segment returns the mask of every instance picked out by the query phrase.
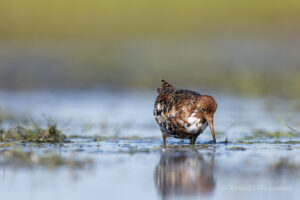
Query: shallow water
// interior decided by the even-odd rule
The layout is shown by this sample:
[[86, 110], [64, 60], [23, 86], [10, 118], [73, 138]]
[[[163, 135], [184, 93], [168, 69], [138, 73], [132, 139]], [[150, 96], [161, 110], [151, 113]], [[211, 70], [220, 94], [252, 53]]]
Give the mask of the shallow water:
[[[100, 147], [90, 139], [81, 139], [72, 139], [72, 143], [66, 144], [62, 147], [58, 145], [42, 145], [34, 150], [42, 152], [50, 149], [63, 157], [70, 156], [70, 151], [77, 157], [88, 157], [96, 161], [92, 168], [84, 169], [73, 169], [62, 167], [51, 170], [37, 166], [32, 168], [1, 166], [0, 186], [2, 195], [8, 199], [63, 199], [67, 198], [78, 199], [86, 198], [123, 199], [131, 198], [136, 199], [162, 199], [166, 198], [177, 199], [197, 199], [201, 198], [214, 199], [265, 198], [280, 199], [285, 198], [296, 199], [299, 194], [300, 178], [299, 168], [300, 160], [299, 154], [300, 148], [300, 143], [291, 145], [287, 144], [260, 143], [254, 144], [225, 144], [221, 143], [214, 145], [206, 143], [197, 144], [194, 148], [175, 140], [170, 141], [177, 146], [160, 147], [161, 139], [106, 140], [100, 142]], [[294, 164], [289, 166], [288, 162], [279, 167], [278, 163], [282, 162], [282, 157], [287, 159]], [[242, 150], [234, 150], [233, 146], [246, 148]], [[27, 150], [31, 147], [18, 147]]]
[[[273, 98], [242, 98], [233, 96], [215, 95], [219, 106], [215, 118], [215, 129], [219, 132], [216, 145], [210, 144], [211, 136], [208, 129], [198, 138], [196, 147], [188, 146], [188, 142], [169, 138], [167, 147], [161, 147], [160, 132], [152, 116], [153, 102], [156, 94], [151, 92], [138, 92], [126, 91], [110, 92], [102, 90], [83, 92], [48, 92], [0, 93], [0, 105], [6, 112], [8, 117], [6, 126], [13, 126], [19, 123], [24, 123], [29, 117], [42, 126], [46, 126], [46, 121], [41, 114], [51, 115], [65, 134], [70, 135], [92, 136], [97, 135], [111, 137], [101, 141], [98, 147], [94, 137], [70, 138], [71, 142], [61, 145], [42, 144], [37, 146], [29, 144], [16, 144], [10, 147], [2, 147], [1, 150], [16, 148], [26, 151], [33, 151], [41, 155], [54, 153], [64, 158], [72, 157], [93, 159], [94, 163], [91, 167], [82, 169], [71, 168], [64, 166], [53, 169], [41, 166], [25, 167], [21, 165], [0, 165], [0, 189], [3, 199], [80, 199], [89, 198], [112, 199], [228, 199], [280, 199], [284, 198], [295, 199], [299, 197], [300, 175], [300, 138], [258, 138], [251, 140], [240, 139], [247, 135], [251, 135], [255, 129], [272, 131], [276, 130], [289, 131], [277, 118], [282, 118], [299, 131], [299, 112], [293, 107], [295, 100], [285, 101]], [[227, 136], [229, 143], [223, 143]]]

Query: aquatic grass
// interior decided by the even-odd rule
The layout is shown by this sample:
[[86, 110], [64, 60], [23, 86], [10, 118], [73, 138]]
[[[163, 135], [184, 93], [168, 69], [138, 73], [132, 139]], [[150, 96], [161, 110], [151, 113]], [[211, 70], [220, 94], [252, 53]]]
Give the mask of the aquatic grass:
[[237, 140], [239, 141], [235, 142], [235, 144], [253, 144], [256, 142], [248, 140], [247, 141], [241, 140]]
[[265, 139], [276, 138], [274, 139], [287, 138], [297, 137], [300, 135], [295, 135], [295, 134], [291, 132], [277, 131], [270, 131], [258, 129], [254, 129], [251, 135], [246, 135], [243, 137], [238, 139], [238, 141], [246, 140], [249, 141], [256, 139], [260, 139], [264, 140]]
[[280, 122], [286, 127], [293, 132], [290, 133], [294, 136], [300, 137], [298, 136], [300, 136], [300, 132], [295, 129], [291, 126], [285, 121], [280, 117], [279, 116], [277, 117]]
[[226, 149], [228, 150], [241, 151], [245, 151], [246, 149], [246, 148], [239, 146], [233, 146], [229, 148]]
[[245, 141], [243, 140], [239, 140], [233, 143], [234, 144], [300, 144], [300, 140], [294, 140], [282, 141], [277, 139], [273, 141], [259, 140], [249, 140]]
[[25, 127], [25, 126], [18, 125], [17, 127], [13, 127], [7, 130], [6, 130], [2, 128], [0, 132], [1, 136], [2, 142], [8, 142], [19, 141], [24, 143], [28, 142], [43, 143], [59, 143], [61, 144], [66, 141], [66, 137], [62, 132], [62, 131], [57, 128], [56, 124], [53, 119], [48, 118], [47, 128], [45, 129], [42, 128], [35, 123], [34, 122], [29, 126]]
[[97, 137], [97, 149], [99, 149], [100, 145], [100, 139], [101, 138]]

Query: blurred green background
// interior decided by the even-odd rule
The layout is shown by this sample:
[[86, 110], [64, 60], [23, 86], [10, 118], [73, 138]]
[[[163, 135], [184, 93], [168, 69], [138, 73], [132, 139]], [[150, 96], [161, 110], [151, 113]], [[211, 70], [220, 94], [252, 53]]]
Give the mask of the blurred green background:
[[300, 0], [294, 0], [185, 0], [68, 0], [0, 0], [0, 89], [7, 90], [40, 89], [86, 89], [109, 86], [143, 89], [158, 87], [161, 77], [176, 85], [183, 87], [192, 87], [219, 92], [247, 95], [273, 95], [287, 97], [300, 97]]

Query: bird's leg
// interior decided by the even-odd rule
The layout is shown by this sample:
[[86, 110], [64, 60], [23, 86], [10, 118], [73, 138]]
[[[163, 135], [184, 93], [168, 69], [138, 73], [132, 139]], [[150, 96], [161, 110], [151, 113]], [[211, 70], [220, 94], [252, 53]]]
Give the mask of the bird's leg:
[[165, 132], [162, 132], [163, 142], [164, 147], [166, 145], [166, 141], [167, 135]]
[[190, 140], [190, 145], [195, 145], [195, 144], [197, 137], [192, 137]]

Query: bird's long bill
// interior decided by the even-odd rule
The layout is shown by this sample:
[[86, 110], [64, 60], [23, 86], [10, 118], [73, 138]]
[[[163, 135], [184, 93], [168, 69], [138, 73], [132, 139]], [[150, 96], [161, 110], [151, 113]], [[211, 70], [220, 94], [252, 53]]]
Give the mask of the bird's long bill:
[[207, 121], [209, 125], [213, 138], [213, 142], [216, 143], [215, 134], [213, 120], [213, 118], [209, 119]]

